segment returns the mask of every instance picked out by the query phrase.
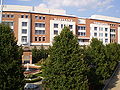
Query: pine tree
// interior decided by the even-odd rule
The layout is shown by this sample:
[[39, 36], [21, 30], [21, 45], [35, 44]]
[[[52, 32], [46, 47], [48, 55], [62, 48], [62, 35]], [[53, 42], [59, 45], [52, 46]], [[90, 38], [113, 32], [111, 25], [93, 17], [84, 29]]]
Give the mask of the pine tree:
[[109, 66], [107, 68], [110, 74], [110, 76], [113, 72], [115, 68], [118, 63], [119, 60], [120, 62], [120, 45], [116, 43], [111, 43], [107, 45], [106, 46], [106, 51], [105, 49], [106, 53], [106, 61], [108, 62]]
[[45, 87], [47, 87], [51, 89], [52, 90], [88, 90], [88, 82], [86, 74], [88, 69], [86, 63], [85, 65], [85, 61], [83, 59], [82, 53], [80, 52], [80, 48], [76, 38], [70, 30], [70, 29], [66, 27], [62, 30], [61, 34], [55, 37], [54, 40], [53, 46], [50, 48], [49, 55], [50, 55], [47, 59], [45, 64], [43, 68], [43, 74], [45, 77], [46, 82], [45, 83]]
[[22, 90], [24, 85], [24, 79], [23, 81], [24, 77], [23, 72], [21, 64], [21, 58], [20, 49], [17, 45], [17, 41], [16, 43], [14, 35], [10, 30], [10, 27], [9, 26], [4, 24], [0, 24], [0, 90]]
[[90, 70], [89, 74], [88, 75], [88, 79], [91, 87], [92, 86], [95, 88], [92, 90], [97, 90], [95, 89], [101, 90], [99, 86], [103, 84], [104, 80], [105, 80], [110, 76], [109, 71], [107, 68], [108, 66], [108, 61], [106, 60], [105, 45], [103, 45], [103, 43], [97, 39], [95, 38], [93, 38], [90, 44], [91, 45], [87, 47], [85, 59], [87, 62], [89, 66]]

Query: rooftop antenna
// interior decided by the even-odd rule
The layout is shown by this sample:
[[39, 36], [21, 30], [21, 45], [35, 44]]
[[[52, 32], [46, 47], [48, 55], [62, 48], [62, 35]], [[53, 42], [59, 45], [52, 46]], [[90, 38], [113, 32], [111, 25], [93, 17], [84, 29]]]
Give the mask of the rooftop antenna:
[[0, 23], [2, 23], [2, 18], [3, 6], [3, 0], [1, 0], [1, 5], [0, 16]]

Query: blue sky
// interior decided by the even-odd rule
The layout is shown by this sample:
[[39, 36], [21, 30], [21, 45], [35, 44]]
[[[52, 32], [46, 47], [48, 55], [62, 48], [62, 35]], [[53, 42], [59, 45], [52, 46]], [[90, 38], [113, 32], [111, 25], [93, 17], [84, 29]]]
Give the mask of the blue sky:
[[120, 0], [4, 0], [4, 4], [9, 5], [21, 5], [32, 6], [36, 6], [48, 8], [62, 9], [66, 10], [68, 14], [72, 14], [80, 17], [89, 17], [94, 14], [105, 15], [107, 16], [118, 17], [120, 18]]

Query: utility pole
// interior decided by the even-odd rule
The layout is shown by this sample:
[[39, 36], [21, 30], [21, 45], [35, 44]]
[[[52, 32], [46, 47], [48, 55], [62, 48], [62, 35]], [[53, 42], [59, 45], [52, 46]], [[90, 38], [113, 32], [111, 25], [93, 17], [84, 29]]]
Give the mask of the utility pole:
[[3, 0], [1, 0], [1, 5], [0, 16], [0, 23], [2, 23], [2, 18], [3, 6]]

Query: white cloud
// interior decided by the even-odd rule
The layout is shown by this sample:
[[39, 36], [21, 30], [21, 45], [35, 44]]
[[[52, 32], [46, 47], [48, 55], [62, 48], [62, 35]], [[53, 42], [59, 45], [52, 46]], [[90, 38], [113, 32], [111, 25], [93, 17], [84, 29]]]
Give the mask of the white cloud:
[[113, 0], [42, 0], [43, 3], [39, 5], [45, 7], [46, 7], [46, 6], [50, 8], [60, 8], [67, 7], [72, 8], [73, 7], [78, 9], [78, 11], [83, 11], [89, 9], [96, 9], [97, 7], [97, 9], [105, 7], [108, 7], [111, 3]]
[[106, 5], [110, 4], [113, 0], [100, 0], [102, 1], [98, 0], [100, 1], [98, 4], [98, 6], [103, 7]]
[[102, 12], [108, 10], [115, 7], [113, 6], [115, 5], [109, 5], [105, 7], [99, 9], [98, 12]]
[[47, 8], [47, 5], [43, 3], [41, 3], [41, 5], [40, 3], [38, 7], [45, 8]]
[[96, 2], [96, 0], [61, 0], [63, 1], [59, 0], [41, 0], [49, 6], [49, 7], [54, 8], [68, 7], [78, 7], [90, 5], [92, 3]]

